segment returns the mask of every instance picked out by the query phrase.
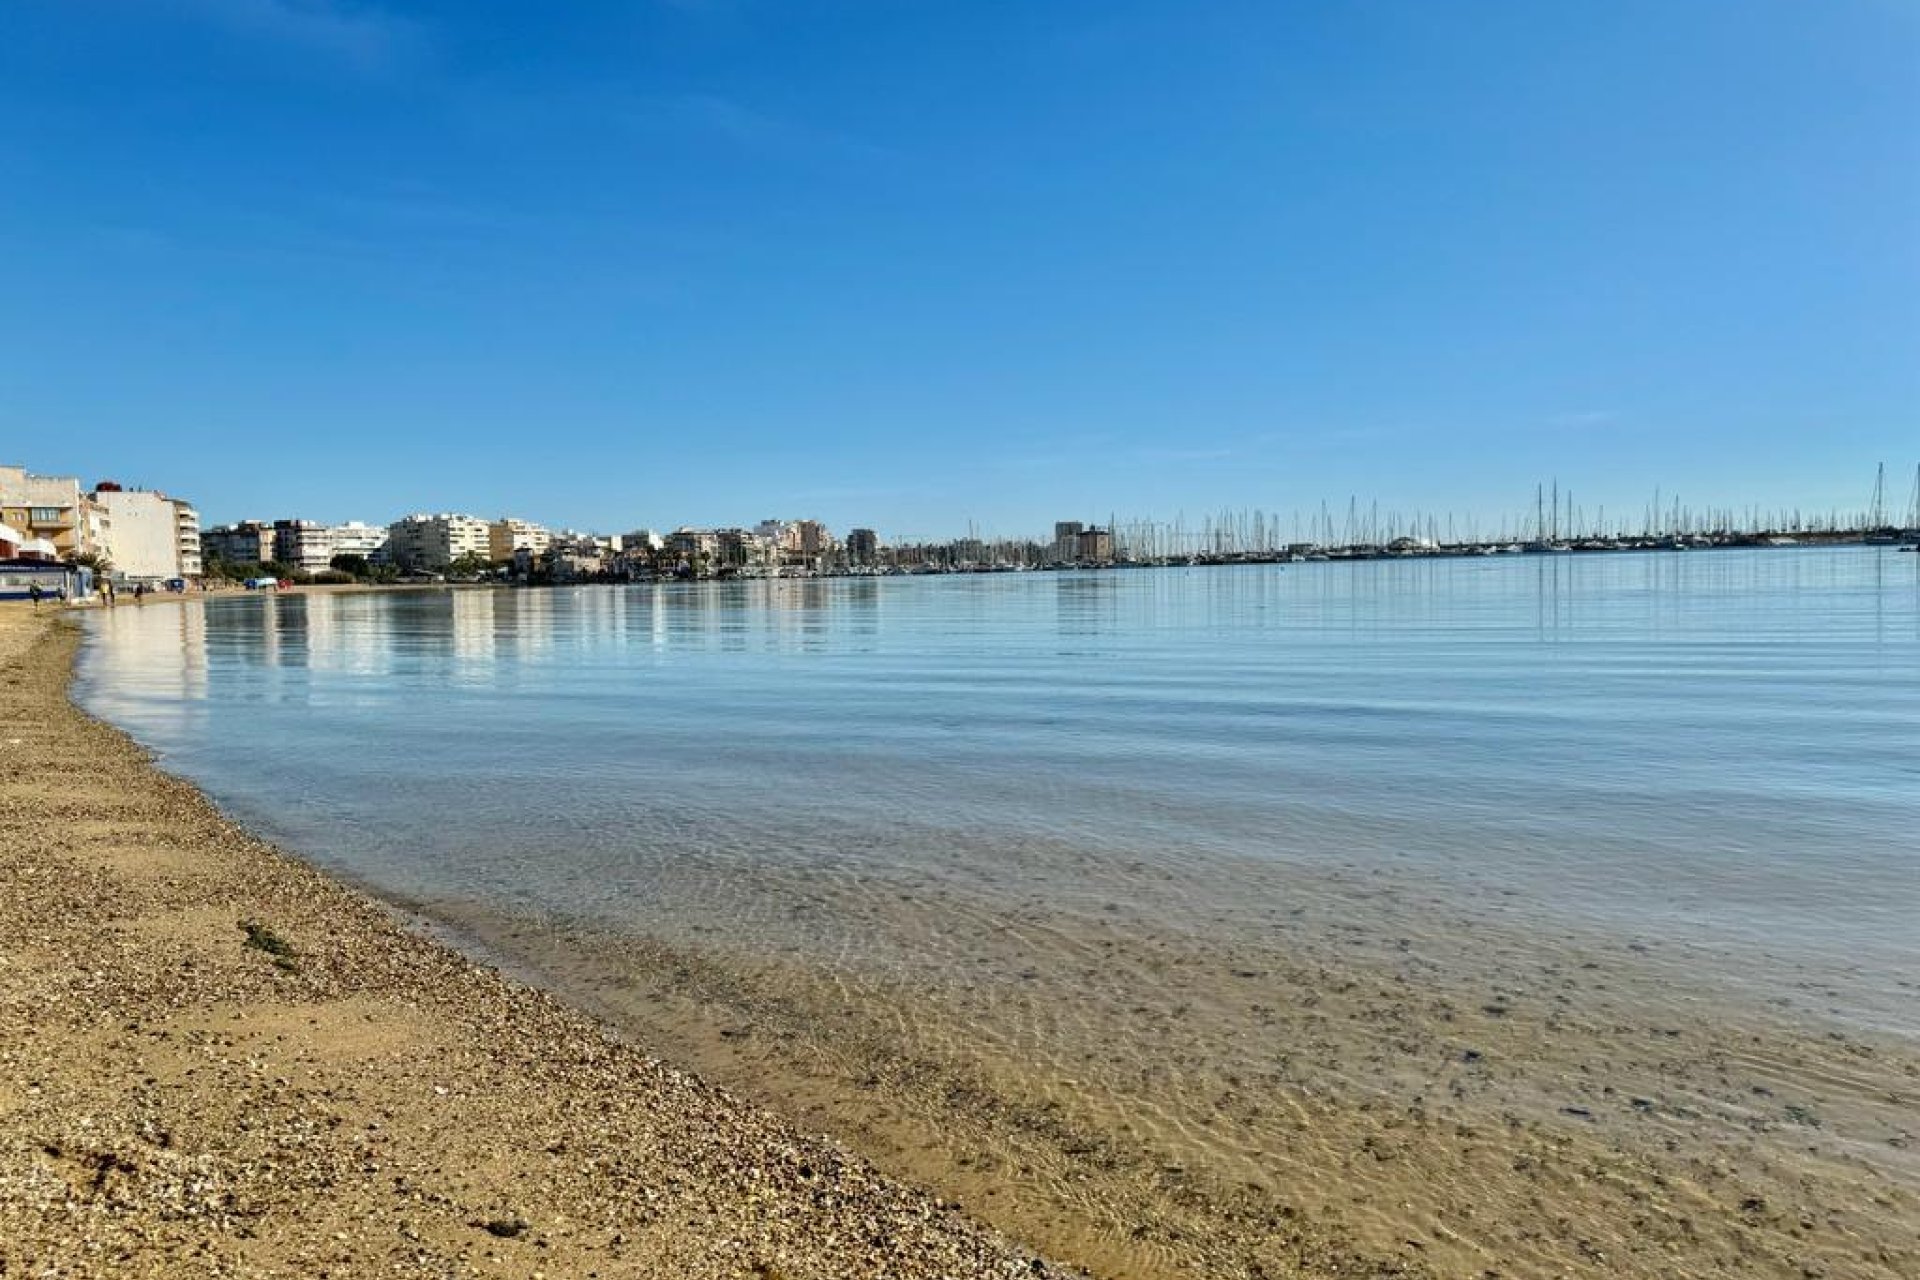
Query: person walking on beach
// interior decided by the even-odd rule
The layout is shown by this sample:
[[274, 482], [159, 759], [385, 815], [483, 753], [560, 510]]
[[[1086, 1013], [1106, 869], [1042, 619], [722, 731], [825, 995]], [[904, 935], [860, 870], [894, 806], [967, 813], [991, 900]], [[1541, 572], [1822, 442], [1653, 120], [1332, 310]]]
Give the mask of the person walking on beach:
[[40, 607], [44, 594], [43, 588], [36, 582], [30, 585], [30, 597], [36, 610]]
[[142, 583], [135, 584], [134, 595], [136, 605], [143, 604], [147, 589], [146, 584]]

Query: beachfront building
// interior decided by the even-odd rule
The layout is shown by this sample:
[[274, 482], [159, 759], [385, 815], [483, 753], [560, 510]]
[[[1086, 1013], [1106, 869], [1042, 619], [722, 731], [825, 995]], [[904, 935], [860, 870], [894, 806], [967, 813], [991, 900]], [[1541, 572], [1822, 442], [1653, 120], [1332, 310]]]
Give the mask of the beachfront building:
[[202, 542], [197, 511], [188, 503], [153, 490], [129, 490], [111, 481], [102, 481], [88, 498], [105, 513], [103, 550], [116, 579], [137, 583], [157, 583], [172, 579], [199, 576], [202, 570]]
[[866, 567], [879, 564], [879, 541], [875, 531], [867, 528], [855, 528], [850, 531], [846, 540], [847, 557], [850, 564], [857, 567]]
[[389, 555], [393, 564], [406, 571], [439, 571], [466, 557], [489, 558], [490, 530], [487, 522], [468, 515], [448, 513], [424, 514], [406, 516], [388, 526]]
[[1055, 523], [1052, 550], [1052, 559], [1059, 562], [1071, 561], [1079, 558], [1079, 539], [1085, 527], [1081, 521], [1060, 521]]
[[310, 574], [328, 570], [334, 553], [334, 536], [332, 527], [320, 522], [300, 519], [280, 519], [273, 523], [273, 553], [271, 559], [294, 570]]
[[767, 547], [771, 562], [777, 566], [810, 569], [822, 568], [826, 560], [837, 552], [838, 545], [826, 527], [816, 520], [765, 520], [755, 527], [754, 533]]
[[769, 562], [770, 547], [767, 541], [756, 532], [738, 526], [714, 530], [716, 539], [715, 566], [734, 572], [750, 569], [763, 569]]
[[516, 552], [524, 550], [536, 559], [543, 555], [553, 543], [552, 532], [539, 524], [512, 517], [503, 517], [489, 524], [489, 559], [498, 562], [515, 559]]
[[56, 558], [64, 559], [101, 549], [93, 534], [103, 526], [105, 515], [92, 509], [77, 478], [31, 474], [24, 467], [0, 466], [0, 521], [24, 536], [22, 541], [44, 541], [54, 546]]
[[199, 579], [203, 573], [203, 550], [200, 533], [200, 514], [190, 503], [180, 499], [170, 499], [174, 512], [179, 563], [179, 576], [185, 579]]
[[352, 555], [362, 557], [370, 563], [384, 563], [388, 554], [388, 532], [386, 528], [357, 521], [350, 521], [341, 525], [331, 526], [332, 556]]
[[33, 564], [49, 564], [58, 562], [57, 550], [52, 542], [43, 538], [37, 538], [26, 532], [0, 521], [0, 562], [14, 561]]
[[275, 530], [272, 524], [250, 520], [206, 529], [201, 532], [202, 551], [206, 560], [218, 560], [231, 564], [260, 564], [273, 560], [275, 556]]
[[1087, 527], [1076, 534], [1076, 559], [1087, 562], [1102, 562], [1111, 561], [1113, 557], [1113, 540], [1111, 530], [1097, 527]]

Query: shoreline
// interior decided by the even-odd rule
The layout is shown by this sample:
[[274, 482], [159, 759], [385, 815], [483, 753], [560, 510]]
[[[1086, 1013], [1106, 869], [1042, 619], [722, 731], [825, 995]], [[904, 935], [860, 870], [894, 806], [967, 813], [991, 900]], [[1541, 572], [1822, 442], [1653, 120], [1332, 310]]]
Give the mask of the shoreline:
[[0, 607], [0, 1030], [0, 1272], [79, 1275], [302, 1275], [327, 1274], [769, 1277], [1069, 1275], [842, 1148], [666, 1064], [582, 1012], [403, 926], [394, 911], [240, 829], [192, 785], [164, 773], [126, 734], [83, 713], [68, 697], [80, 630], [60, 612]]

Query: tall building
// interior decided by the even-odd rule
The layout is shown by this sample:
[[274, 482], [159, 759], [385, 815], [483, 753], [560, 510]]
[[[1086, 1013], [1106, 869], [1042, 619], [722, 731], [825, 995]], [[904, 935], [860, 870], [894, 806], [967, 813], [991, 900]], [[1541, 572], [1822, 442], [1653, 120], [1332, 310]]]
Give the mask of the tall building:
[[275, 559], [275, 530], [272, 524], [248, 520], [229, 525], [216, 526], [202, 531], [201, 540], [204, 557], [209, 560], [216, 559], [232, 564], [259, 564]]
[[1057, 561], [1067, 561], [1079, 558], [1078, 541], [1084, 527], [1083, 523], [1078, 521], [1061, 521], [1054, 524], [1053, 559]]
[[105, 480], [88, 496], [105, 514], [105, 552], [115, 577], [138, 582], [158, 582], [177, 577], [196, 576], [201, 572], [201, 542], [197, 512], [188, 503], [151, 490], [129, 490]]
[[1097, 527], [1090, 527], [1080, 531], [1077, 536], [1077, 558], [1083, 561], [1110, 561], [1113, 557], [1113, 541], [1111, 531]]
[[389, 554], [394, 564], [405, 571], [440, 570], [465, 557], [489, 558], [490, 532], [488, 522], [463, 514], [442, 513], [408, 515], [388, 526]]
[[333, 556], [358, 555], [375, 564], [387, 560], [388, 532], [386, 528], [357, 521], [350, 521], [331, 528]]
[[200, 532], [200, 517], [198, 511], [187, 501], [172, 498], [171, 503], [174, 509], [178, 550], [179, 576], [191, 579], [198, 579], [203, 574], [203, 551]]
[[849, 563], [856, 566], [869, 566], [878, 563], [878, 538], [874, 530], [863, 528], [855, 528], [849, 532], [846, 541]]
[[552, 544], [552, 534], [548, 529], [535, 523], [511, 517], [503, 517], [489, 524], [489, 558], [495, 562], [513, 559], [516, 552], [524, 549], [536, 558], [546, 552]]
[[25, 535], [27, 541], [45, 541], [52, 544], [58, 557], [63, 559], [99, 549], [100, 545], [94, 535], [104, 527], [105, 514], [92, 509], [77, 478], [34, 475], [22, 467], [0, 466], [0, 522]]
[[316, 573], [329, 569], [334, 551], [333, 532], [330, 526], [320, 522], [300, 519], [280, 519], [273, 523], [273, 560], [292, 569], [307, 573]]

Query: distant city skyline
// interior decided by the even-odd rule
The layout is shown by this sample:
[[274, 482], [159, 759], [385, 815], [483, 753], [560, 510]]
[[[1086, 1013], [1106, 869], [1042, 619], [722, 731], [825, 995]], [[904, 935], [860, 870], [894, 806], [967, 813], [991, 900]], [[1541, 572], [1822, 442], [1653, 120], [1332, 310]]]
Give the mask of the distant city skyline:
[[1258, 507], [1286, 521], [1349, 503], [1498, 526], [1556, 477], [1585, 511], [1641, 512], [1656, 489], [1696, 507], [1861, 511], [1883, 462], [1891, 508], [1907, 504], [1920, 435], [1920, 9], [1891, 3], [1541, 6], [1515, 0], [1351, 5], [973, 4], [580, 3], [558, 16], [492, 0], [18, 1], [0, 25], [0, 462], [187, 495], [208, 524], [287, 517], [384, 523], [412, 511], [457, 511], [605, 531], [807, 517], [888, 537], [1042, 536], [1056, 520], [1175, 519]]

